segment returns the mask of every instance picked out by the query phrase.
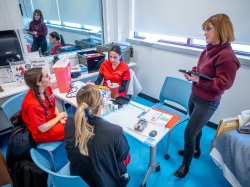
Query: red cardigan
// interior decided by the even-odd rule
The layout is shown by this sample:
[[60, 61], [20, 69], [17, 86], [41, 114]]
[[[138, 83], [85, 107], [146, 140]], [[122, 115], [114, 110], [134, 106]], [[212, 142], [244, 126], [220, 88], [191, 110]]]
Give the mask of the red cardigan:
[[220, 100], [223, 93], [232, 86], [235, 79], [236, 73], [240, 66], [240, 63], [231, 47], [231, 43], [226, 43], [219, 45], [207, 45], [205, 49], [200, 56], [197, 66], [193, 67], [193, 71], [198, 71], [196, 72], [202, 73], [212, 78], [212, 80], [207, 80], [200, 78], [199, 83], [193, 83], [192, 89], [192, 93], [196, 96], [205, 100], [211, 101], [215, 101]]

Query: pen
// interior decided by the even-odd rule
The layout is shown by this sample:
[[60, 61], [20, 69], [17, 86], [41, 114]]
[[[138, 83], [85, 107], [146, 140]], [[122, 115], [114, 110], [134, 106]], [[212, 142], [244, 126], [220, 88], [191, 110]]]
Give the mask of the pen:
[[145, 115], [148, 111], [149, 110], [144, 110], [142, 113], [137, 116], [137, 118], [139, 118]]

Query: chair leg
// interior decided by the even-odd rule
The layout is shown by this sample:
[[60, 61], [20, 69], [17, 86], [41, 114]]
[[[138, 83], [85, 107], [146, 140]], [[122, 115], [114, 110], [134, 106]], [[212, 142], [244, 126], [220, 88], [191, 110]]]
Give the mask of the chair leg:
[[164, 157], [167, 161], [170, 157], [168, 152], [169, 148], [170, 140], [171, 133], [171, 129], [168, 134], [168, 137], [166, 147], [166, 152]]

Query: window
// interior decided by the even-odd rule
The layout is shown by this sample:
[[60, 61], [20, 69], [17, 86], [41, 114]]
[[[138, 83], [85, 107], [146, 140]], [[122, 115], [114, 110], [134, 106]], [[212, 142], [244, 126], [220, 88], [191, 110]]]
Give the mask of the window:
[[[206, 40], [188, 38], [175, 36], [161, 35], [149, 33], [139, 32], [134, 32], [134, 38], [143, 40], [143, 41], [151, 43], [157, 43], [155, 42], [162, 43], [168, 43], [183, 46], [199, 48], [205, 48], [206, 44]], [[236, 44], [232, 43], [232, 47], [234, 51], [238, 54], [249, 56], [250, 56], [250, 45]]]
[[78, 23], [67, 22], [63, 22], [63, 25], [67, 27], [80, 28], [82, 28], [82, 25]]

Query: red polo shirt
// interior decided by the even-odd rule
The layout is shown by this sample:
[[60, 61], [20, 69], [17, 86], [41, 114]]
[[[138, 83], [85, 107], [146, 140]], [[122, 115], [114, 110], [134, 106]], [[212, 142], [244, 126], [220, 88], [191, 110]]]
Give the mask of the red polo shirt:
[[[104, 86], [108, 87], [107, 80], [110, 80], [111, 83], [118, 83], [120, 87], [121, 85], [123, 80], [130, 80], [130, 73], [128, 65], [121, 61], [118, 66], [114, 69], [112, 68], [112, 64], [110, 60], [105, 60], [102, 64], [100, 68], [99, 72], [104, 75], [104, 79], [103, 84]], [[126, 95], [126, 90], [124, 91], [119, 93], [119, 95], [123, 96]]]
[[62, 46], [60, 42], [59, 42], [55, 44], [54, 45], [52, 49], [51, 48], [50, 55], [52, 55], [57, 54], [57, 48], [61, 47]]
[[47, 117], [45, 111], [41, 104], [39, 102], [34, 93], [30, 90], [28, 92], [23, 100], [21, 112], [22, 112], [22, 118], [25, 123], [27, 127], [30, 131], [36, 143], [37, 142], [51, 142], [61, 140], [65, 139], [64, 138], [64, 125], [59, 122], [49, 130], [46, 132], [41, 132], [37, 127], [55, 118], [56, 117], [55, 112], [55, 98], [52, 91], [51, 87], [47, 87], [46, 90], [48, 97], [51, 102], [53, 106], [50, 109], [50, 105], [47, 99], [43, 100], [47, 109], [49, 115]]

